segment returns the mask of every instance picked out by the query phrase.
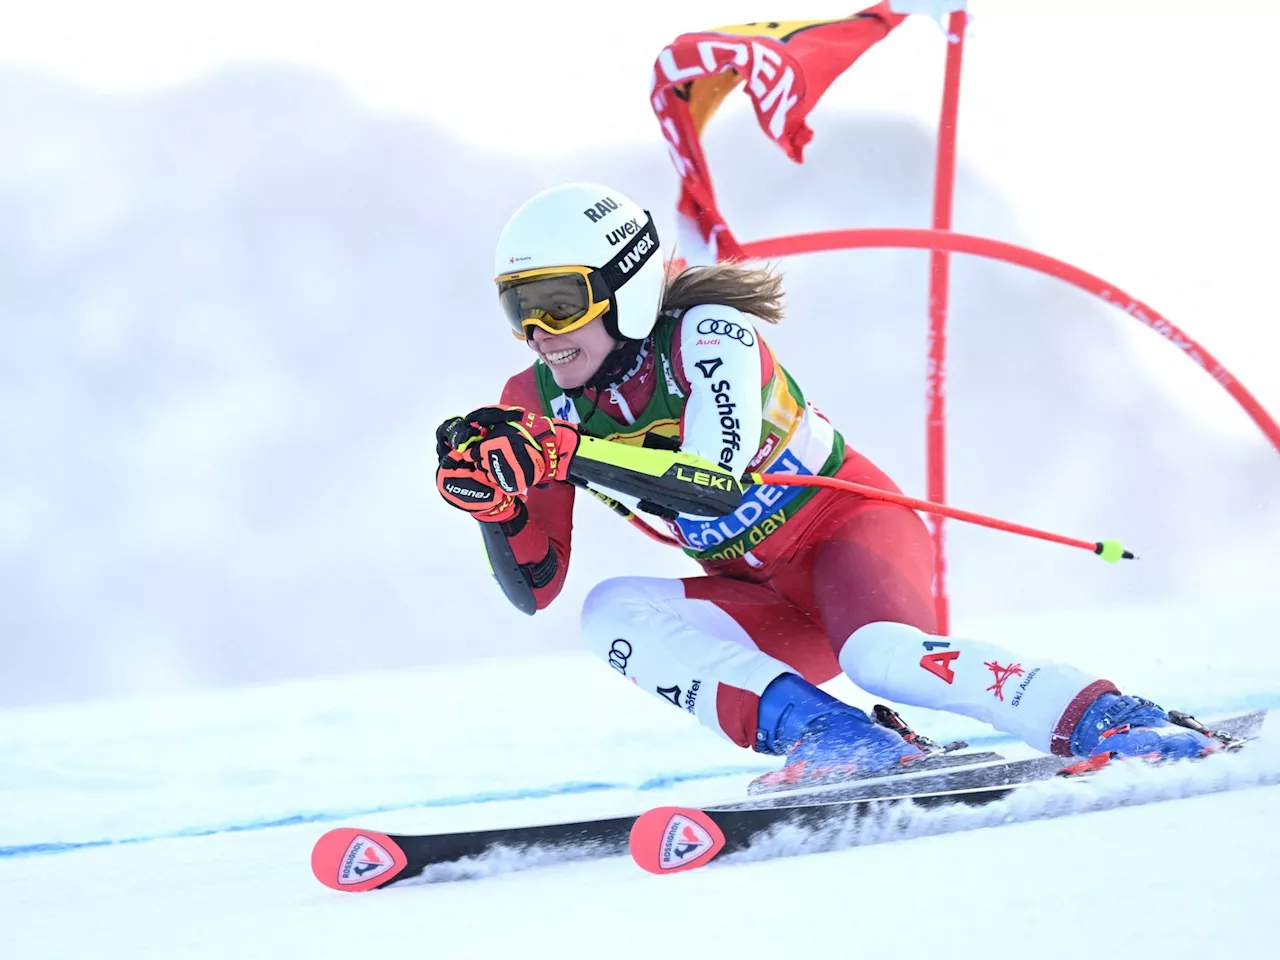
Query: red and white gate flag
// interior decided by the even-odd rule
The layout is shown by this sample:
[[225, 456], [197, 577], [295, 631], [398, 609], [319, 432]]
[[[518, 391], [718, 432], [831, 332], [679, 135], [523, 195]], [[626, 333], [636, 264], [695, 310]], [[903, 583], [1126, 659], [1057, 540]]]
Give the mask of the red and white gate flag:
[[904, 21], [906, 14], [894, 12], [886, 0], [859, 13], [835, 20], [759, 22], [683, 34], [661, 51], [655, 63], [650, 99], [683, 185], [677, 211], [679, 253], [688, 263], [708, 263], [742, 257], [742, 250], [717, 208], [712, 181], [700, 141], [701, 133], [728, 93], [742, 83], [752, 101], [760, 127], [797, 163], [802, 162], [804, 148], [814, 135], [805, 118], [832, 82], [866, 51]]

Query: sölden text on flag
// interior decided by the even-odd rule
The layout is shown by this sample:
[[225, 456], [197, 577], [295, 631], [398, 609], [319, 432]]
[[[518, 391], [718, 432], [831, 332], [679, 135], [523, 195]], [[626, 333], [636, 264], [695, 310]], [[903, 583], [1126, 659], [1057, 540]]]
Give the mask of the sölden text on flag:
[[678, 205], [679, 231], [677, 241], [678, 254], [689, 263], [706, 263], [742, 257], [742, 251], [717, 208], [711, 177], [700, 142], [701, 134], [727, 94], [742, 83], [752, 102], [760, 126], [795, 162], [802, 162], [804, 148], [813, 135], [805, 119], [829, 85], [861, 55], [900, 24], [907, 16], [893, 12], [887, 0], [859, 13], [834, 20], [757, 22], [680, 35], [659, 54], [654, 67], [651, 101], [683, 185]]

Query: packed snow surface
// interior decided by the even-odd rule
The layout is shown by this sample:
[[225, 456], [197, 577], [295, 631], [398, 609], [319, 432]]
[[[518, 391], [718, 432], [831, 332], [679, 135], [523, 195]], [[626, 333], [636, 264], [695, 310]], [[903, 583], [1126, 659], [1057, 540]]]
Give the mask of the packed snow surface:
[[[654, 805], [732, 800], [769, 761], [722, 742], [586, 656], [560, 655], [402, 673], [352, 675], [144, 701], [94, 703], [0, 711], [0, 955], [18, 957], [344, 957], [405, 951], [423, 957], [772, 956], [801, 949], [833, 956], [986, 958], [995, 953], [1035, 956], [1275, 957], [1270, 912], [1280, 891], [1280, 741], [1272, 730], [1241, 754], [1178, 768], [1120, 770], [1090, 782], [1028, 788], [988, 807], [895, 814], [820, 837], [783, 831], [759, 847], [692, 873], [653, 878], [625, 859], [531, 863], [516, 856], [488, 859], [372, 893], [345, 896], [318, 885], [307, 867], [311, 843], [332, 825], [406, 833], [500, 826], [637, 812]], [[1125, 688], [1208, 718], [1280, 703], [1280, 668], [1271, 654], [1275, 604], [1228, 608], [1083, 610], [1048, 619], [960, 625], [1031, 654], [1048, 652], [1104, 674]], [[912, 708], [907, 719], [937, 738], [963, 737], [1012, 757], [1029, 751], [972, 721]], [[866, 706], [866, 696], [838, 683], [833, 689]]]

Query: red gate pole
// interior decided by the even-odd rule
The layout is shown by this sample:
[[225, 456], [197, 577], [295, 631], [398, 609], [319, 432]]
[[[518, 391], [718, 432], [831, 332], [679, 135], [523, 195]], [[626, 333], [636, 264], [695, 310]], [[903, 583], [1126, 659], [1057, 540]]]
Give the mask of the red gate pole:
[[[934, 248], [930, 255], [929, 325], [926, 382], [926, 444], [927, 498], [937, 503], [946, 503], [945, 388], [946, 330], [949, 277], [949, 253]], [[933, 230], [951, 230], [955, 172], [958, 105], [964, 36], [968, 15], [963, 9], [951, 13], [948, 22], [944, 88], [938, 138], [933, 217]], [[931, 513], [929, 520], [934, 548], [933, 593], [937, 617], [938, 635], [949, 635], [949, 598], [947, 590], [944, 527], [944, 516]]]

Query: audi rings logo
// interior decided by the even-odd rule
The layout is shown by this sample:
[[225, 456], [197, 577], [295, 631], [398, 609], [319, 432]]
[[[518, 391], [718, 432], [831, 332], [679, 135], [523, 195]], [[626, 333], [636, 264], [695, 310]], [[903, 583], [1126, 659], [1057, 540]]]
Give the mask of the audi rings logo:
[[753, 332], [748, 328], [726, 320], [708, 318], [700, 321], [697, 327], [697, 332], [701, 334], [709, 334], [727, 337], [738, 341], [747, 347], [754, 346], [756, 341]]
[[608, 658], [610, 666], [626, 677], [626, 669], [629, 659], [632, 654], [632, 645], [625, 639], [619, 638], [614, 640], [609, 651]]

